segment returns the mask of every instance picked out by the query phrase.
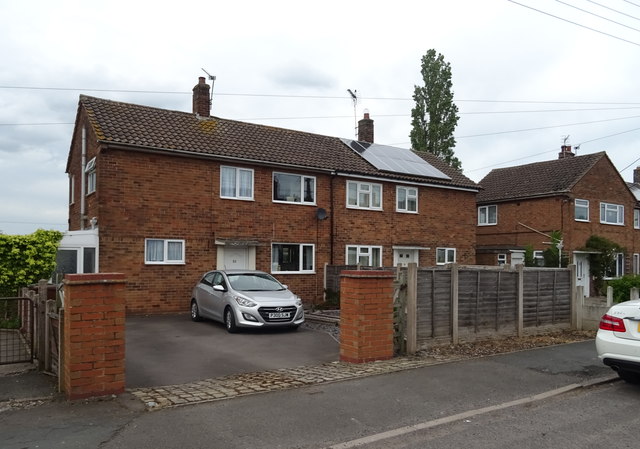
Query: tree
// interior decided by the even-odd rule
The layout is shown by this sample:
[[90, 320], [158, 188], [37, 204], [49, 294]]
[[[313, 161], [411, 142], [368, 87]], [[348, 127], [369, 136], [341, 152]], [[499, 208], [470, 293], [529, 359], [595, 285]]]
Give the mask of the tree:
[[589, 251], [590, 269], [590, 273], [593, 277], [594, 287], [599, 294], [604, 294], [606, 287], [604, 280], [605, 277], [609, 277], [615, 269], [612, 270], [616, 261], [615, 257], [616, 253], [623, 252], [623, 248], [618, 244], [600, 236], [593, 235], [588, 238], [584, 248]]
[[445, 62], [442, 54], [436, 54], [435, 50], [431, 49], [421, 58], [421, 72], [424, 82], [424, 86], [415, 86], [413, 97], [416, 106], [412, 109], [412, 129], [410, 133], [411, 145], [414, 150], [429, 152], [437, 156], [456, 169], [461, 169], [461, 162], [454, 155], [453, 148], [456, 142], [453, 134], [459, 118], [457, 106], [453, 102], [453, 98], [450, 63]]

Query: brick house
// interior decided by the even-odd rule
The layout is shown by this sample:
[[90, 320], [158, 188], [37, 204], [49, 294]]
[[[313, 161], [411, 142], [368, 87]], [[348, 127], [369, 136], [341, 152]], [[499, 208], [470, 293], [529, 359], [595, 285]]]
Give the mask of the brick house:
[[260, 269], [274, 274], [309, 304], [324, 300], [324, 264], [353, 264], [389, 266], [413, 261], [425, 266], [453, 262], [475, 264], [475, 198], [479, 186], [432, 155], [373, 144], [373, 122], [367, 114], [359, 123], [359, 141], [210, 117], [209, 87], [202, 77], [194, 88], [192, 114], [84, 96], [80, 98], [66, 171], [70, 179], [69, 236], [86, 242], [73, 249], [77, 271], [123, 272], [127, 279], [127, 312], [135, 313], [188, 311], [191, 288], [203, 272], [216, 268], [239, 268]]
[[557, 160], [548, 161], [493, 170], [479, 183], [484, 189], [477, 196], [478, 213], [477, 232], [477, 264], [493, 265], [507, 263], [514, 264], [523, 262], [525, 246], [532, 245], [537, 257], [549, 246], [549, 238], [539, 233], [549, 234], [553, 231], [562, 231], [563, 255], [568, 256], [571, 263], [576, 263], [578, 285], [583, 285], [586, 293], [590, 291], [589, 259], [584, 247], [588, 238], [594, 234], [609, 239], [624, 248], [624, 253], [618, 254], [617, 264], [613, 269], [612, 276], [619, 276], [625, 273], [638, 273], [640, 248], [639, 209], [638, 202], [606, 154], [602, 152], [575, 157], [570, 146], [563, 146]]

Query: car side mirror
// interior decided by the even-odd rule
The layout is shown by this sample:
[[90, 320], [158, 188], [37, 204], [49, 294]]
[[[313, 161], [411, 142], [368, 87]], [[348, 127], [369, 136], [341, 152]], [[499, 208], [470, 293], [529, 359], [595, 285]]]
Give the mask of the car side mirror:
[[227, 289], [223, 286], [219, 284], [218, 285], [214, 285], [213, 288], [216, 291], [225, 292], [226, 290]]

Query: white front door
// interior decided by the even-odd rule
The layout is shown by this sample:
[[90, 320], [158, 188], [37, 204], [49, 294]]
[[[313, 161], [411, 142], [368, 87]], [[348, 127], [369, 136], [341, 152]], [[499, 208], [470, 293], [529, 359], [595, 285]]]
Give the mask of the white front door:
[[410, 263], [414, 263], [418, 264], [418, 249], [394, 249], [394, 266], [406, 266]]
[[574, 254], [574, 263], [576, 266], [576, 285], [583, 287], [584, 296], [589, 296], [590, 290], [589, 292], [590, 284], [589, 286], [590, 276], [590, 269], [589, 258], [588, 254]]
[[224, 246], [224, 257], [223, 259], [224, 269], [249, 269], [248, 260], [248, 247], [234, 247]]

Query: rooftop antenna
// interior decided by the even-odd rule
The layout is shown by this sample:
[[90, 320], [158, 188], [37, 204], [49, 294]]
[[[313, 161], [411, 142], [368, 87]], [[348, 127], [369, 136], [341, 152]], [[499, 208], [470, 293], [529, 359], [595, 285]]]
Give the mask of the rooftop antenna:
[[211, 112], [212, 106], [213, 94], [215, 79], [216, 81], [216, 76], [214, 76], [210, 74], [203, 68], [200, 69], [207, 74], [208, 78], [211, 82], [210, 99], [209, 106]]
[[353, 103], [354, 111], [354, 123], [355, 135], [357, 141], [358, 135], [357, 123], [356, 108], [358, 99], [357, 96], [357, 90], [352, 91], [351, 89], [347, 89], [347, 91], [350, 95], [352, 99]]

